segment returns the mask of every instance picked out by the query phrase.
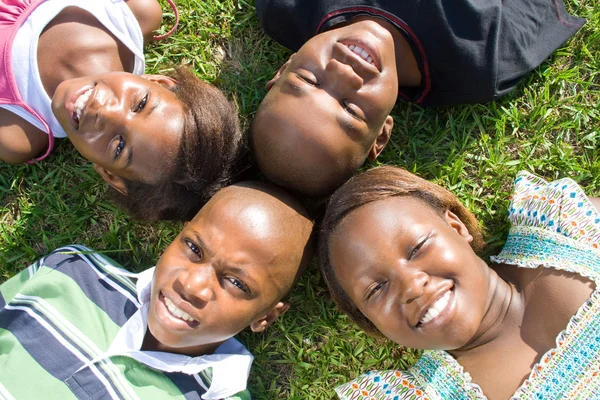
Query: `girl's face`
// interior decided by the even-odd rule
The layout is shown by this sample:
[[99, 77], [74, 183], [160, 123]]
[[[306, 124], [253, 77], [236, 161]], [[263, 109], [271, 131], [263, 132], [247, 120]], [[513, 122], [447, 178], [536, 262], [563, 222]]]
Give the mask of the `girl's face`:
[[115, 72], [97, 76], [77, 78], [65, 81], [58, 86], [52, 100], [53, 112], [75, 147], [84, 157], [94, 163], [98, 172], [107, 171], [111, 174], [134, 181], [154, 182], [170, 172], [174, 164], [180, 145], [184, 124], [184, 109], [182, 104], [169, 88], [176, 84], [170, 77], [155, 75], [137, 76], [129, 73]]
[[467, 344], [478, 331], [487, 306], [489, 267], [474, 253], [469, 244], [473, 239], [465, 226], [456, 215], [448, 210], [441, 216], [423, 201], [410, 197], [390, 197], [361, 207], [347, 215], [338, 226], [330, 241], [330, 258], [333, 269], [342, 287], [361, 312], [388, 338], [401, 345], [421, 349], [457, 349]]

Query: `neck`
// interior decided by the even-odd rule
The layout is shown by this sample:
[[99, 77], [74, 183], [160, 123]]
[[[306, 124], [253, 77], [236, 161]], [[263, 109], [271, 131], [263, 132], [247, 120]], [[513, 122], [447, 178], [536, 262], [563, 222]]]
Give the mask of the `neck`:
[[44, 88], [50, 98], [52, 98], [59, 84], [67, 80], [87, 76], [92, 76], [114, 71], [133, 71], [135, 60], [134, 54], [113, 35], [91, 14], [77, 7], [67, 7], [56, 16], [44, 29], [39, 37], [37, 53], [39, 75]]
[[466, 353], [502, 339], [506, 333], [520, 326], [524, 309], [524, 301], [523, 294], [518, 292], [515, 286], [502, 279], [494, 270], [490, 268], [489, 286], [486, 305], [486, 310], [478, 330], [472, 339], [464, 346], [458, 349], [448, 352], [458, 359]]
[[353, 19], [352, 22], [357, 22], [363, 20], [368, 20], [376, 22], [391, 33], [394, 41], [394, 47], [398, 80], [399, 87], [416, 87], [420, 86], [422, 79], [421, 72], [411, 47], [408, 41], [404, 35], [395, 25], [384, 19], [370, 16], [362, 15]]
[[150, 329], [147, 329], [142, 345], [141, 350], [146, 351], [155, 351], [173, 353], [194, 357], [213, 354], [216, 350], [223, 342], [213, 343], [188, 347], [181, 347], [175, 348], [167, 346], [160, 342], [151, 334]]

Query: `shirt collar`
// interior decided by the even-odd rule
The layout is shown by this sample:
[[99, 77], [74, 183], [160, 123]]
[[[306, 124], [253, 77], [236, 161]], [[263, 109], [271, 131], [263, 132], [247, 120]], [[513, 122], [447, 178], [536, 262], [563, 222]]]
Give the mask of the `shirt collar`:
[[212, 382], [207, 392], [200, 397], [207, 400], [226, 398], [246, 389], [246, 385], [253, 359], [252, 355], [240, 342], [232, 337], [219, 346], [213, 354], [195, 357], [163, 352], [145, 351], [140, 351], [147, 327], [147, 319], [150, 299], [152, 280], [155, 267], [134, 276], [137, 280], [136, 287], [141, 306], [135, 314], [122, 326], [108, 350], [109, 356], [120, 355], [126, 355], [153, 368], [167, 372], [180, 372], [188, 374], [196, 374], [207, 368], [212, 368]]

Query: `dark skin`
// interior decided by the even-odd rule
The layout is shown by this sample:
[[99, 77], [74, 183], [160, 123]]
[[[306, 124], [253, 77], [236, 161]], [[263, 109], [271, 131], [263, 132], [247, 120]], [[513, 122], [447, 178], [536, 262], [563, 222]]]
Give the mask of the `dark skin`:
[[[225, 341], [249, 326], [254, 332], [261, 332], [289, 308], [289, 304], [281, 301], [311, 258], [310, 238], [312, 223], [293, 199], [279, 189], [263, 184], [252, 183], [230, 186], [218, 192], [199, 212], [166, 249], [159, 260], [154, 274], [146, 337], [142, 348], [191, 355], [211, 354]], [[173, 305], [187, 314], [187, 320], [173, 314]]]
[[[575, 274], [546, 268], [528, 269], [505, 265], [487, 266], [470, 248], [472, 237], [460, 219], [450, 211], [440, 214], [421, 200], [409, 197], [392, 197], [365, 205], [347, 215], [339, 224], [330, 241], [330, 257], [335, 272], [343, 288], [357, 306], [385, 336], [399, 344], [416, 348], [447, 350], [491, 399], [505, 399], [510, 397], [529, 375], [534, 364], [550, 349], [556, 346], [556, 338], [596, 287], [592, 282]], [[426, 318], [432, 305], [447, 294], [449, 301], [432, 320]], [[598, 209], [598, 199], [590, 200]]]
[[[77, 7], [67, 7], [50, 22], [39, 37], [38, 52], [38, 64], [41, 80], [45, 90], [51, 99], [59, 83], [69, 79], [101, 74], [113, 71], [132, 72], [134, 55], [109, 32], [92, 15]], [[32, 159], [44, 150], [48, 145], [47, 133], [40, 130], [9, 111], [0, 108], [0, 160], [13, 164], [22, 163]], [[162, 19], [162, 10], [157, 0], [128, 0], [127, 4], [140, 24], [145, 41], [151, 40], [153, 31], [159, 27]]]
[[[259, 167], [271, 180], [304, 194], [317, 197], [329, 194], [359, 168], [367, 158], [375, 160], [385, 147], [391, 135], [393, 120], [389, 114], [397, 99], [398, 86], [411, 87], [420, 86], [421, 76], [416, 60], [406, 39], [392, 24], [382, 19], [360, 16], [345, 24], [336, 25], [330, 30], [312, 38], [282, 66], [275, 76], [266, 86], [269, 92], [262, 103], [253, 124], [252, 144]], [[351, 50], [355, 44], [370, 55], [366, 60]]]

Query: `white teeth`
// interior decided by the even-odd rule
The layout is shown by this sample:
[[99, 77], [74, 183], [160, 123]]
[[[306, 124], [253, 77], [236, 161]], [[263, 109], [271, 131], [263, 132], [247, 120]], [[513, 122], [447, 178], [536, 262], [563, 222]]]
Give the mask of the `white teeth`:
[[353, 52], [371, 64], [374, 65], [373, 59], [372, 58], [367, 51], [358, 46], [354, 45], [348, 45], [347, 47]]
[[174, 304], [169, 298], [165, 297], [164, 296], [165, 302], [165, 303], [169, 312], [174, 316], [181, 319], [191, 322], [197, 321], [185, 312], [177, 308]]
[[82, 111], [89, 99], [93, 90], [93, 88], [91, 88], [79, 96], [75, 103], [74, 107], [74, 111], [78, 121], [79, 121], [81, 114]]
[[449, 289], [446, 293], [432, 304], [424, 315], [419, 322], [420, 324], [424, 324], [432, 320], [436, 317], [445, 309], [448, 304], [450, 298], [451, 292]]

